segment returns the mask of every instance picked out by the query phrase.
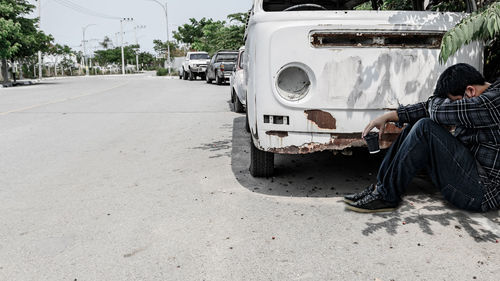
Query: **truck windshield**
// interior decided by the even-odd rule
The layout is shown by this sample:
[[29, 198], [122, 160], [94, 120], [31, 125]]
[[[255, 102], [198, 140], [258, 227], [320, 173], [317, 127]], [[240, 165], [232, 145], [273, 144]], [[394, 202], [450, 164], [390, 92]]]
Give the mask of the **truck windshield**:
[[207, 54], [191, 54], [190, 56], [190, 60], [204, 60], [209, 59], [209, 55]]
[[470, 12], [475, 11], [475, 5], [473, 0], [446, 0], [444, 1], [434, 0], [352, 0], [263, 0], [263, 11], [273, 12], [315, 10], [319, 11], [324, 10], [390, 10], [413, 11]]
[[238, 54], [236, 53], [232, 54], [219, 54], [217, 57], [217, 62], [236, 62]]

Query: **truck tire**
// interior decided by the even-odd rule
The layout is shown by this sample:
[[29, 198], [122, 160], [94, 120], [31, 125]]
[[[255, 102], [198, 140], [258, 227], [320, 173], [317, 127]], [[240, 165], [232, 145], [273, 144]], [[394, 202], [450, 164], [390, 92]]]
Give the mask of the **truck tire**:
[[233, 89], [232, 94], [232, 96], [233, 108], [236, 113], [243, 113], [244, 111], [244, 107], [242, 103], [240, 101], [237, 95]]
[[274, 154], [269, 152], [262, 151], [255, 147], [251, 138], [250, 144], [251, 148], [251, 155], [250, 174], [254, 177], [265, 177], [267, 178], [273, 176], [274, 172]]
[[248, 111], [246, 111], [246, 116], [245, 125], [245, 129], [247, 133], [250, 133], [250, 129], [248, 117]]
[[216, 72], [215, 74], [215, 80], [217, 85], [222, 85], [222, 78], [221, 80], [219, 76]]
[[187, 80], [188, 78], [188, 73], [185, 71], [183, 71], [183, 80]]
[[192, 81], [196, 79], [196, 78], [193, 72], [191, 70], [189, 73], [189, 81]]

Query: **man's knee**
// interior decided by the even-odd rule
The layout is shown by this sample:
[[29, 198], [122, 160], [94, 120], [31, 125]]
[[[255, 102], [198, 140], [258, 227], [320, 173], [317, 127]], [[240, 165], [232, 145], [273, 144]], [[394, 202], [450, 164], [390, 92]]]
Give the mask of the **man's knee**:
[[433, 127], [439, 126], [438, 124], [429, 118], [422, 118], [414, 124], [413, 129], [416, 130], [425, 130], [430, 128]]

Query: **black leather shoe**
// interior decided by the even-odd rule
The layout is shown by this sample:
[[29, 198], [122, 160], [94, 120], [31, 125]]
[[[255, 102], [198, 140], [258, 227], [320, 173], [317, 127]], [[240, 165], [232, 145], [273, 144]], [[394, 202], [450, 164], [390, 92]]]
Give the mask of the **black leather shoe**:
[[375, 189], [375, 185], [373, 184], [369, 186], [364, 190], [358, 193], [347, 195], [343, 198], [345, 203], [351, 204], [363, 198], [374, 191]]
[[363, 198], [354, 203], [350, 203], [345, 207], [348, 209], [356, 212], [363, 213], [390, 212], [395, 211], [399, 204], [390, 202], [383, 200], [381, 195], [379, 194], [370, 193]]

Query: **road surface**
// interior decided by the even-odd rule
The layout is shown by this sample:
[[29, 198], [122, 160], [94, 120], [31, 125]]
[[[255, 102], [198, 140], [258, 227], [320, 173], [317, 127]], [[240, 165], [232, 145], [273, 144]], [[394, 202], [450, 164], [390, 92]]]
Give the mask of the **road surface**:
[[254, 179], [249, 174], [249, 137], [244, 130], [245, 116], [230, 111], [228, 86], [207, 85], [204, 81], [186, 81], [156, 77], [148, 74], [132, 76], [89, 77], [48, 80], [38, 85], [0, 90], [0, 280], [63, 280], [67, 281], [116, 280], [476, 280], [498, 280], [500, 273], [500, 213], [474, 214], [458, 210], [445, 203], [425, 179], [416, 179], [397, 213], [366, 215], [346, 211], [341, 199], [343, 194], [362, 189], [374, 180], [380, 158], [374, 158], [365, 151], [357, 151], [353, 156], [333, 155], [327, 152], [304, 156], [280, 156], [276, 157], [277, 175], [270, 179]]

